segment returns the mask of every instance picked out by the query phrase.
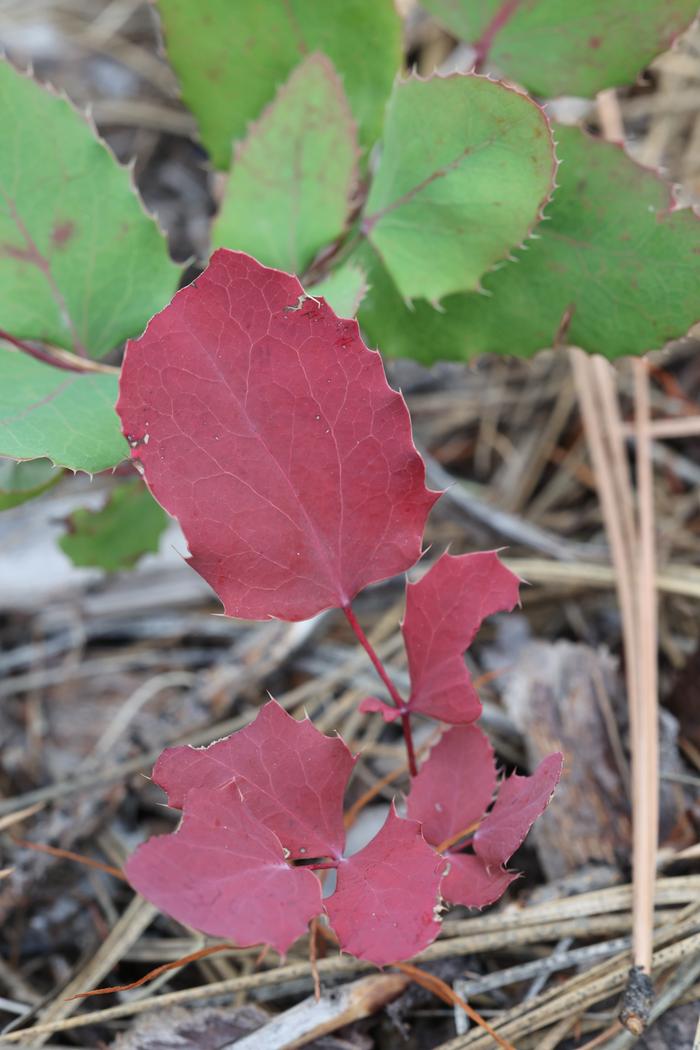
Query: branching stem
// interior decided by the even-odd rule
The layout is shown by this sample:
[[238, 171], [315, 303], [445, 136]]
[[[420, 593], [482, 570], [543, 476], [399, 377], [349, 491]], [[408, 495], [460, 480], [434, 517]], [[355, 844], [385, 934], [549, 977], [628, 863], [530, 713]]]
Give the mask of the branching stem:
[[119, 374], [118, 368], [82, 357], [78, 357], [74, 354], [58, 348], [47, 349], [18, 339], [4, 330], [0, 330], [0, 339], [10, 344], [22, 352], [42, 362], [61, 370], [82, 374], [88, 373]]
[[417, 774], [417, 768], [410, 721], [410, 716], [407, 710], [405, 701], [392, 682], [374, 648], [361, 627], [349, 603], [342, 608], [347, 620], [358, 640], [364, 649], [397, 708], [401, 713], [401, 719], [410, 775], [414, 778]]

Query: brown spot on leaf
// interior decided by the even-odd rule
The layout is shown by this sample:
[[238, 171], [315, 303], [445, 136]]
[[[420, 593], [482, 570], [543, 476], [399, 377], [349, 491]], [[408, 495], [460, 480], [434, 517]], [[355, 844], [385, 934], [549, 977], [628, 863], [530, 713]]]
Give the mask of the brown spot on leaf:
[[18, 261], [30, 263], [36, 265], [40, 265], [42, 259], [32, 247], [21, 247], [4, 241], [0, 246], [0, 251], [5, 255]]
[[593, 36], [589, 38], [588, 44], [590, 48], [596, 50], [601, 46], [602, 42], [602, 37], [598, 36]]
[[73, 237], [75, 230], [75, 224], [71, 221], [60, 222], [55, 224], [52, 233], [51, 238], [53, 246], [59, 249], [65, 246], [68, 241]]

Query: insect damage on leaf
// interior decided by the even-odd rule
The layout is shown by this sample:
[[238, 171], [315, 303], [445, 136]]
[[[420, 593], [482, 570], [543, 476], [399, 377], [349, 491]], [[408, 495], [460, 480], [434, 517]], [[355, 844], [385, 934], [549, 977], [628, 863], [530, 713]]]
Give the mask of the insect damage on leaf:
[[[411, 694], [403, 712], [417, 712], [453, 724], [471, 723], [481, 715], [481, 704], [471, 681], [463, 656], [485, 618], [499, 611], [510, 611], [518, 602], [520, 580], [500, 562], [497, 552], [481, 552], [457, 556], [444, 554], [417, 583], [406, 585], [406, 610], [402, 628], [411, 678]], [[380, 711], [388, 722], [395, 720], [403, 711], [374, 698], [368, 698], [360, 704], [363, 711]]]
[[153, 319], [143, 336], [127, 345], [117, 409], [153, 495], [181, 524], [191, 551], [190, 563], [221, 597], [227, 614], [247, 618], [307, 619], [325, 608], [346, 605], [364, 586], [408, 569], [419, 557], [425, 517], [439, 495], [425, 488], [425, 467], [413, 444], [407, 407], [401, 395], [388, 386], [379, 354], [364, 346], [356, 322], [339, 319], [323, 300], [309, 299], [295, 277], [263, 266], [245, 254], [220, 249], [195, 283], [177, 293], [170, 305]]

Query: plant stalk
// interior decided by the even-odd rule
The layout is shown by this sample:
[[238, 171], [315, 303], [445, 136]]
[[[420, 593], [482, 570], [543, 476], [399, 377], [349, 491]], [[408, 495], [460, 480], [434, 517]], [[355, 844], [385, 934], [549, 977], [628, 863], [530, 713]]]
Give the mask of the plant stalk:
[[407, 755], [410, 776], [414, 778], [417, 774], [417, 767], [411, 729], [410, 716], [405, 709], [405, 701], [392, 682], [374, 648], [361, 627], [349, 603], [341, 607], [347, 620], [358, 640], [364, 649], [397, 708], [401, 713], [401, 721]]

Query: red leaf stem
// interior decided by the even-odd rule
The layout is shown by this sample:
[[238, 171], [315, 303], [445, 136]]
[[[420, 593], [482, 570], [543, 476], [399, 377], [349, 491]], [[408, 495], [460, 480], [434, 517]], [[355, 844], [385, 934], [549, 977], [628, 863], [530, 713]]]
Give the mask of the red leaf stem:
[[381, 661], [358, 621], [349, 603], [341, 607], [352, 629], [368, 656], [379, 676], [386, 687], [392, 700], [397, 708], [401, 713], [401, 720], [407, 755], [410, 776], [414, 778], [417, 774], [417, 766], [411, 728], [410, 717], [406, 710], [406, 702], [398, 691], [388, 675]]

